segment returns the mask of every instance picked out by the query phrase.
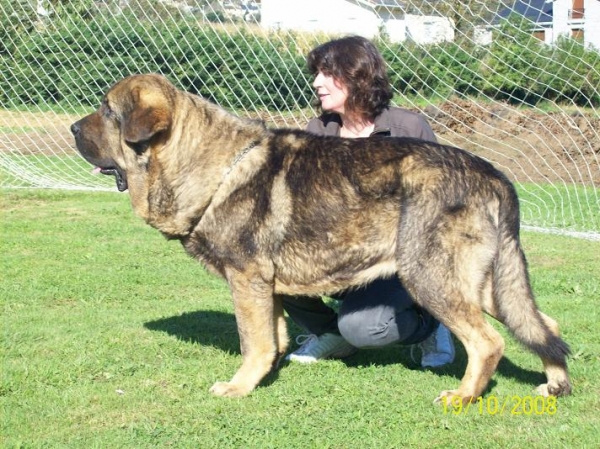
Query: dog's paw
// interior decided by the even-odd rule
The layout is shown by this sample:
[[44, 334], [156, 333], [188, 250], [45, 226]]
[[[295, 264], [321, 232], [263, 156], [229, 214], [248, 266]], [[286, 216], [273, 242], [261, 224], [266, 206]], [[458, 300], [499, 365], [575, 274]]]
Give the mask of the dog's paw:
[[470, 402], [474, 402], [475, 398], [472, 396], [463, 396], [459, 394], [458, 390], [446, 390], [441, 392], [437, 398], [432, 402], [435, 404], [440, 404], [445, 406], [452, 405], [466, 404]]
[[571, 394], [572, 388], [569, 382], [566, 381], [562, 383], [550, 382], [538, 386], [535, 391], [537, 395], [546, 397], [553, 396], [557, 397], [560, 396], [565, 396]]
[[434, 399], [433, 404], [440, 405], [438, 404], [446, 405], [450, 403], [453, 397], [456, 397], [455, 394], [457, 390], [447, 390], [443, 391]]
[[237, 384], [232, 383], [228, 382], [217, 382], [211, 387], [209, 391], [213, 394], [217, 396], [226, 397], [241, 397], [245, 396], [249, 394], [251, 390], [243, 387]]

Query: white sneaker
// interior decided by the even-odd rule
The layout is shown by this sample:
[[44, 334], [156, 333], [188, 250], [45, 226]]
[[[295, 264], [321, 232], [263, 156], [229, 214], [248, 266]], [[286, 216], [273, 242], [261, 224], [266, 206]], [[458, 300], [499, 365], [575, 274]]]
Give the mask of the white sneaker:
[[326, 333], [319, 336], [313, 334], [307, 335], [298, 335], [295, 342], [301, 346], [297, 350], [287, 355], [285, 360], [303, 363], [313, 363], [326, 358], [341, 359], [349, 356], [355, 353], [358, 349], [348, 343], [344, 338], [339, 335], [330, 333]]
[[433, 332], [427, 339], [420, 343], [418, 345], [422, 352], [421, 365], [423, 367], [439, 367], [453, 362], [455, 355], [455, 350], [451, 333], [444, 325], [440, 323], [436, 331]]

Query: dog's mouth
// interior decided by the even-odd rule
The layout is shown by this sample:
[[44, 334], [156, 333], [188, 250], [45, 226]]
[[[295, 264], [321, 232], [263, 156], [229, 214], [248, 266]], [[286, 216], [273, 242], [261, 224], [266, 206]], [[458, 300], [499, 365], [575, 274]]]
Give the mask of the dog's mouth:
[[104, 168], [102, 167], [96, 167], [93, 172], [96, 173], [100, 173], [106, 175], [110, 175], [115, 176], [117, 189], [121, 192], [128, 190], [128, 185], [127, 181], [126, 174], [117, 168], [109, 167]]

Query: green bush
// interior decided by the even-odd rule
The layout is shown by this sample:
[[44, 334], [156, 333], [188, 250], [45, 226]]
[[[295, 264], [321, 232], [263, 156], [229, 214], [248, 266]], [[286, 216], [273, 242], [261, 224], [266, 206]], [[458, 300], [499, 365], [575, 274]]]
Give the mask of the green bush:
[[[304, 57], [306, 50], [297, 47], [299, 40], [292, 35], [267, 37], [245, 31], [230, 32], [183, 18], [167, 20], [140, 20], [141, 15], [130, 13], [116, 16], [67, 15], [66, 19], [50, 21], [43, 27], [33, 26], [31, 21], [6, 15], [0, 18], [0, 63], [4, 69], [0, 78], [0, 100], [5, 107], [20, 107], [29, 105], [60, 106], [67, 108], [96, 105], [104, 91], [117, 80], [130, 73], [162, 72], [182, 88], [234, 109], [247, 110], [256, 109], [283, 110], [307, 107], [312, 96], [310, 83], [306, 81]], [[532, 37], [531, 23], [509, 20], [502, 24], [492, 44], [485, 48], [465, 41], [423, 46], [408, 42], [396, 44], [377, 42], [390, 68], [391, 82], [401, 95], [426, 99], [483, 95], [495, 99], [533, 104], [546, 100], [596, 107], [600, 105], [600, 54], [573, 39], [561, 38], [551, 47]]]
[[304, 57], [298, 52], [281, 49], [277, 51], [267, 39], [242, 32], [232, 34], [209, 27], [200, 30], [198, 23], [183, 20], [153, 23], [143, 22], [129, 14], [118, 17], [91, 21], [75, 19], [64, 22], [58, 27], [40, 32], [34, 30], [27, 33], [14, 32], [10, 40], [17, 42], [10, 52], [0, 53], [0, 62], [8, 68], [0, 80], [0, 100], [5, 105], [19, 106], [26, 105], [60, 104], [66, 107], [96, 105], [105, 90], [123, 76], [138, 73], [156, 72], [163, 73], [183, 88], [218, 103], [241, 109], [252, 109], [255, 105], [274, 110], [307, 106], [311, 87], [306, 83], [297, 83], [304, 65]]
[[463, 45], [450, 42], [428, 47], [416, 45], [412, 43], [388, 44], [381, 51], [383, 56], [390, 65], [390, 79], [393, 86], [404, 96], [420, 96], [425, 98], [440, 97], [445, 98], [451, 95], [470, 96], [477, 96], [480, 92], [482, 81], [480, 71], [480, 56], [484, 49], [468, 44]]
[[600, 103], [600, 54], [597, 49], [586, 49], [581, 41], [560, 36], [552, 52], [551, 57], [554, 62], [554, 78], [552, 84], [557, 101], [572, 100], [578, 104], [591, 107], [597, 107]]
[[546, 66], [548, 61], [548, 47], [533, 36], [533, 27], [532, 22], [524, 21], [507, 21], [501, 25], [499, 32], [484, 56], [483, 61], [483, 80], [482, 90], [485, 95], [497, 99], [534, 104], [540, 101], [549, 87], [544, 76], [547, 72]]
[[544, 44], [532, 35], [533, 27], [531, 22], [512, 19], [503, 23], [496, 38], [483, 56], [481, 66], [482, 91], [486, 96], [515, 103], [536, 104], [541, 101], [572, 102], [579, 105], [593, 107], [600, 105], [600, 98], [597, 88], [600, 84], [599, 74], [600, 70], [600, 55], [594, 48], [585, 48], [581, 41], [561, 36], [554, 45]]

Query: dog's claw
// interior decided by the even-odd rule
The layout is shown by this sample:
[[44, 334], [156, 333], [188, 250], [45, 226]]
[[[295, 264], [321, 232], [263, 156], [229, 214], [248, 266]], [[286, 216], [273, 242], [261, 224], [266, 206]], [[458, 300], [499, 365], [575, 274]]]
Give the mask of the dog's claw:
[[455, 395], [456, 390], [447, 390], [440, 392], [440, 394], [434, 399], [433, 404], [439, 405], [442, 404], [442, 405], [450, 403], [452, 399]]
[[463, 396], [458, 394], [458, 390], [445, 390], [440, 393], [438, 397], [434, 399], [433, 404], [437, 405], [441, 404], [445, 406], [454, 404], [458, 405], [457, 402], [457, 398], [461, 401], [463, 405], [476, 400], [473, 396]]
[[217, 382], [211, 387], [209, 391], [213, 394], [217, 396], [224, 397], [242, 397], [248, 395], [250, 391], [237, 385], [233, 383], [227, 382]]
[[548, 382], [549, 383], [539, 385], [535, 390], [536, 394], [544, 397], [548, 397], [555, 396], [553, 397], [561, 396], [565, 396], [571, 394], [572, 388], [568, 381], [561, 384]]
[[540, 384], [535, 390], [536, 394], [540, 396], [546, 397], [550, 396], [549, 392], [548, 391], [548, 384]]

